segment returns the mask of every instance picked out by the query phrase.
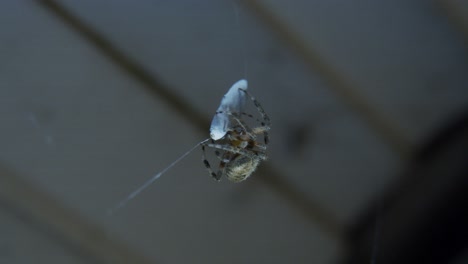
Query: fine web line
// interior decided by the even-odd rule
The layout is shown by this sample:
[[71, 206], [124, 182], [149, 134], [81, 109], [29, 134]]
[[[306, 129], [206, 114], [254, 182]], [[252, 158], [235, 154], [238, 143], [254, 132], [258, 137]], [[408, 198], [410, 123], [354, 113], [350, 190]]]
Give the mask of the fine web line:
[[237, 0], [233, 0], [232, 3], [235, 17], [236, 21], [237, 30], [237, 34], [241, 42], [241, 55], [244, 62], [243, 67], [243, 73], [244, 79], [249, 79], [247, 78], [248, 66], [248, 61], [246, 55], [246, 46], [245, 39], [241, 25], [240, 14], [240, 9], [239, 4]]
[[145, 189], [166, 172], [189, 154], [198, 147], [203, 144], [210, 140], [210, 138], [208, 138], [198, 143], [193, 147], [182, 155], [163, 170], [156, 174], [151, 178], [121, 201], [116, 205], [108, 210], [108, 214], [112, 215], [114, 213], [118, 210], [126, 205], [130, 200], [134, 198]]

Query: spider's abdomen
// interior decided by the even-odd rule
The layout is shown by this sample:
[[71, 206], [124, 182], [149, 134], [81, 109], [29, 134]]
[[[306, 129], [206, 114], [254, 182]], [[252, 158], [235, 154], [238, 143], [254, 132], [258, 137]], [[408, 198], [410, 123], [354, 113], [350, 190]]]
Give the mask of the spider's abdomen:
[[229, 180], [233, 182], [240, 182], [246, 179], [255, 171], [259, 164], [261, 160], [260, 158], [252, 158], [245, 156], [238, 156], [228, 164], [225, 169], [226, 175]]

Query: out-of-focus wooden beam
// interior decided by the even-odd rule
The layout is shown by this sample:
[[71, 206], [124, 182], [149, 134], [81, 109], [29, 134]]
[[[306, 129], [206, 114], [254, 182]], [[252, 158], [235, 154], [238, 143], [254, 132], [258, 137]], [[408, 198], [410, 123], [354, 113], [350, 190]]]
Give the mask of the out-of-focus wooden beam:
[[137, 264], [154, 263], [148, 258], [137, 252], [131, 250], [128, 245], [123, 244], [107, 234], [103, 228], [95, 225], [77, 213], [70, 210], [60, 203], [60, 200], [45, 193], [32, 184], [26, 181], [16, 173], [0, 164], [0, 210], [6, 210], [21, 218], [27, 222], [32, 222], [31, 226], [37, 227], [47, 236], [52, 239], [57, 240], [64, 246], [87, 262], [116, 264], [133, 263]]
[[298, 34], [295, 32], [271, 10], [271, 8], [257, 0], [244, 0], [240, 1], [251, 10], [253, 14], [257, 17], [276, 33], [283, 42], [294, 50], [298, 56], [309, 66], [311, 71], [316, 72], [323, 78], [328, 85], [327, 86], [338, 98], [357, 113], [389, 146], [399, 157], [405, 160], [409, 157], [413, 149], [413, 145], [408, 139], [399, 126], [383, 114], [376, 106], [371, 104], [358, 90], [355, 85], [335, 68]]
[[438, 0], [437, 2], [448, 18], [453, 28], [455, 28], [461, 35], [463, 39], [465, 48], [468, 48], [468, 9], [466, 14], [462, 13], [461, 8], [458, 6], [457, 1], [451, 0]]

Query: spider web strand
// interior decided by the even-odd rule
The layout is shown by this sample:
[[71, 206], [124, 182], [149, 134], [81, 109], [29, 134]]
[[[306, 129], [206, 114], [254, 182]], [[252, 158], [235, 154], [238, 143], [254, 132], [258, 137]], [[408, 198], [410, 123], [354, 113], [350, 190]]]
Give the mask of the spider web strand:
[[158, 173], [156, 174], [137, 189], [131, 193], [124, 199], [115, 206], [109, 210], [108, 209], [108, 214], [112, 214], [111, 215], [121, 208], [125, 206], [130, 200], [134, 198], [145, 189], [164, 174], [166, 172], [174, 166], [198, 147], [203, 144], [210, 140], [211, 139], [205, 139], [197, 144], [177, 159], [164, 169]]

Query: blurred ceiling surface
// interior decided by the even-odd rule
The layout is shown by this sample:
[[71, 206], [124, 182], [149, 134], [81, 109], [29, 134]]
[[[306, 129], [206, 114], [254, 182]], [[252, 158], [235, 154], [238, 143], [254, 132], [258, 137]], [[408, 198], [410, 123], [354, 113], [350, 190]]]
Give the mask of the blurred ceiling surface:
[[[392, 263], [418, 262], [420, 248], [407, 249], [421, 241], [433, 241], [432, 233], [463, 232], [443, 229], [441, 225], [457, 227], [460, 222], [450, 221], [452, 213], [458, 212], [466, 177], [458, 177], [466, 171], [466, 129], [464, 125], [451, 126], [468, 108], [468, 3], [460, 0], [302, 1], [259, 0], [193, 1], [37, 0], [25, 1], [8, 0], [0, 2], [0, 146], [0, 263]], [[108, 210], [150, 178], [208, 136], [209, 123], [223, 95], [234, 82], [243, 78], [248, 79], [250, 92], [260, 101], [272, 122], [268, 158], [251, 178], [239, 184], [212, 180], [201, 160], [201, 149], [195, 150], [124, 207], [109, 215]], [[451, 251], [432, 246], [432, 255], [444, 251], [444, 259], [429, 258], [423, 263], [467, 263], [466, 242], [447, 235], [444, 243]], [[448, 127], [456, 132], [439, 134]], [[436, 148], [430, 148], [430, 142], [439, 142]], [[248, 113], [257, 114], [251, 105]]]

